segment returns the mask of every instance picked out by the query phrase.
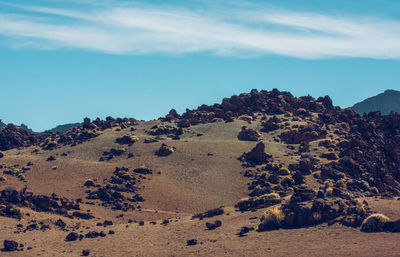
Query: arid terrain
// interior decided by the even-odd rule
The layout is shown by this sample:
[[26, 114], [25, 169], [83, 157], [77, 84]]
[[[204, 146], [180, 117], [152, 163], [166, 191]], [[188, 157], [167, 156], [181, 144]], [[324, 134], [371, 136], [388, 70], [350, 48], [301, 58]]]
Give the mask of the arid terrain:
[[[310, 97], [295, 98], [288, 92], [254, 90], [250, 93], [224, 99], [221, 105], [203, 106], [179, 116], [173, 109], [165, 117], [151, 121], [128, 119], [85, 120], [83, 125], [61, 133], [29, 133], [11, 124], [0, 129], [0, 191], [0, 243], [9, 240], [0, 255], [7, 256], [400, 256], [400, 121], [400, 116], [394, 113], [384, 116], [374, 112], [361, 117], [352, 110], [334, 107], [329, 97], [314, 99]], [[374, 213], [385, 215], [368, 228], [367, 218]]]

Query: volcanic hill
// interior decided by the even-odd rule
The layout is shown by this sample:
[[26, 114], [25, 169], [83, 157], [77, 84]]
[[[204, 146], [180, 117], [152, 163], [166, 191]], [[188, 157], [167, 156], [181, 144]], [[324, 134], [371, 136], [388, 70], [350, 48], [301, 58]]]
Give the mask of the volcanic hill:
[[372, 97], [366, 99], [356, 104], [352, 107], [355, 111], [361, 115], [365, 113], [380, 111], [382, 114], [386, 115], [393, 111], [394, 112], [400, 113], [400, 91], [392, 90], [387, 90], [382, 93]]
[[400, 172], [400, 116], [394, 112], [383, 117], [378, 111], [361, 116], [351, 109], [336, 108], [328, 96], [315, 99], [309, 96], [295, 98], [289, 92], [271, 91], [256, 91], [223, 99], [222, 103], [210, 106], [204, 105], [180, 115], [173, 109], [166, 116], [152, 121], [138, 121], [132, 118], [85, 119], [82, 124], [61, 133], [31, 133], [11, 124], [0, 128], [0, 216], [1, 240], [4, 244], [3, 255], [18, 256], [310, 256], [397, 256], [400, 252]]

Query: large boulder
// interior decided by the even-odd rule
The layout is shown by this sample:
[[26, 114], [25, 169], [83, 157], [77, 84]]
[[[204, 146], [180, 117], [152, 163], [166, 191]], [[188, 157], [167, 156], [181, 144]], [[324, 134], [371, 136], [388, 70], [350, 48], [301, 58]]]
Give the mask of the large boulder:
[[2, 250], [7, 251], [17, 251], [18, 249], [19, 244], [15, 241], [11, 240], [4, 240], [3, 245], [4, 245], [4, 249]]
[[261, 135], [256, 131], [252, 129], [248, 128], [245, 126], [243, 126], [237, 137], [238, 137], [239, 140], [248, 141], [257, 141], [261, 140]]

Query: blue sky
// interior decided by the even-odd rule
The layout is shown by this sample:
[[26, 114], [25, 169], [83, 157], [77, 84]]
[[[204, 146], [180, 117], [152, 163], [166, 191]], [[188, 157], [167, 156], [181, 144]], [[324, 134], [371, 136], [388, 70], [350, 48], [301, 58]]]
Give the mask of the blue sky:
[[344, 1], [340, 0], [222, 1], [150, 1], [82, 0], [66, 1], [50, 0], [26, 1], [20, 0], [0, 1], [0, 117], [4, 122], [25, 123], [36, 131], [41, 131], [60, 124], [79, 121], [84, 117], [131, 117], [148, 120], [164, 116], [172, 107], [182, 112], [202, 104], [212, 104], [232, 95], [247, 92], [254, 88], [268, 90], [275, 88], [292, 92], [295, 96], [308, 95], [317, 96], [330, 95], [336, 105], [345, 107], [390, 88], [400, 90], [400, 2], [393, 0], [376, 0]]

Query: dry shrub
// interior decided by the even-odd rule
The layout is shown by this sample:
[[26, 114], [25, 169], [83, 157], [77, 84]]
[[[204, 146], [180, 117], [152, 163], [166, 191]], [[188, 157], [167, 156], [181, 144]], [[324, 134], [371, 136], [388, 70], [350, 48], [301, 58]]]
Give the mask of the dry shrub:
[[339, 180], [335, 182], [335, 187], [338, 188], [345, 188], [346, 186], [346, 185], [343, 179]]
[[279, 175], [283, 176], [290, 175], [291, 172], [290, 171], [288, 168], [280, 168], [278, 172]]
[[258, 227], [258, 231], [263, 231], [277, 229], [281, 226], [282, 223], [285, 218], [285, 215], [281, 208], [276, 206], [267, 210], [263, 216], [261, 218], [261, 222]]
[[390, 219], [384, 215], [382, 214], [372, 214], [364, 220], [361, 226], [361, 231], [366, 232], [380, 232], [384, 230], [384, 227], [386, 223], [390, 221]]
[[265, 194], [259, 197], [262, 198], [267, 201], [277, 201], [281, 199], [280, 195], [276, 193], [268, 193], [270, 194]]
[[304, 108], [301, 108], [297, 109], [296, 113], [299, 115], [302, 115], [307, 114], [307, 110]]
[[322, 214], [319, 212], [314, 212], [313, 215], [313, 221], [316, 222], [320, 222], [322, 219]]
[[325, 192], [327, 196], [332, 196], [332, 193], [333, 189], [334, 188], [330, 187], [326, 189]]

